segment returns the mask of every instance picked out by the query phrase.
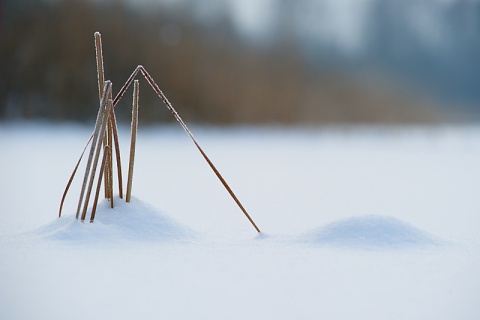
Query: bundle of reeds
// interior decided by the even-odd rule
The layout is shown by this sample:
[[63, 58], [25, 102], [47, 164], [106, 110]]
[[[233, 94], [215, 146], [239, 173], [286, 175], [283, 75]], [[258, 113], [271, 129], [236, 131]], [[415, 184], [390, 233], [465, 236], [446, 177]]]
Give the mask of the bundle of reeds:
[[[87, 212], [95, 180], [97, 180], [92, 210], [90, 216], [90, 222], [94, 222], [102, 181], [104, 185], [105, 197], [109, 199], [111, 208], [114, 208], [113, 187], [114, 182], [113, 175], [113, 149], [115, 149], [119, 196], [123, 200], [123, 189], [120, 150], [115, 113], [115, 107], [130, 85], [134, 81], [134, 87], [132, 111], [131, 138], [127, 188], [125, 200], [130, 203], [134, 168], [136, 136], [138, 121], [139, 81], [135, 79], [139, 71], [164, 103], [185, 131], [235, 202], [253, 226], [257, 232], [261, 232], [230, 187], [201, 147], [175, 109], [143, 66], [139, 65], [130, 76], [117, 95], [113, 98], [111, 81], [104, 79], [103, 59], [101, 37], [100, 32], [94, 33], [95, 41], [99, 98], [99, 109], [94, 130], [78, 160], [63, 194], [59, 210], [59, 217], [61, 216], [63, 205], [67, 194], [83, 156], [90, 144], [90, 149], [77, 208], [76, 217], [82, 221], [86, 219]], [[102, 160], [99, 165], [100, 156], [103, 151]], [[99, 169], [98, 177], [95, 178], [97, 169]]]

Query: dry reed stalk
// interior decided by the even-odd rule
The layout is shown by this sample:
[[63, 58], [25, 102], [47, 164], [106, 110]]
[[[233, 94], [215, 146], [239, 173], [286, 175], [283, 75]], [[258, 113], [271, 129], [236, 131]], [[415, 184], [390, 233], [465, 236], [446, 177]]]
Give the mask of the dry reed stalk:
[[102, 44], [101, 39], [101, 35], [99, 32], [95, 32], [94, 36], [95, 38], [96, 59], [97, 69], [98, 86], [99, 94], [99, 98], [100, 100], [103, 96], [104, 91], [104, 76], [103, 59]]
[[261, 232], [242, 204], [224, 179], [223, 177], [210, 160], [203, 150], [195, 140], [194, 139], [194, 144], [195, 144], [202, 155], [216, 175], [228, 192], [233, 199], [244, 214], [259, 234]]
[[96, 212], [100, 190], [102, 182], [102, 177], [104, 173], [106, 162], [108, 159], [108, 154], [110, 153], [110, 149], [107, 145], [104, 148], [104, 153], [100, 169], [95, 196], [93, 205], [90, 220], [91, 224], [94, 220]]
[[[108, 170], [109, 172], [108, 167], [107, 167], [104, 172], [104, 176], [103, 178], [105, 182], [104, 185], [104, 197], [107, 198], [108, 198], [108, 188], [109, 183], [108, 178], [109, 180]], [[107, 137], [108, 133], [108, 129], [107, 132], [102, 143], [103, 146], [108, 146]], [[106, 165], [108, 166], [108, 162]]]
[[125, 92], [129, 87], [131, 83], [138, 73], [142, 67], [141, 65], [138, 65], [129, 77], [125, 83], [115, 97], [115, 98], [113, 101], [113, 108], [115, 108], [115, 107], [119, 101], [123, 96]]
[[[100, 155], [101, 143], [98, 143], [96, 148], [90, 177], [87, 192], [85, 198], [82, 214], [81, 220], [83, 221], [85, 218], [91, 193], [96, 170], [97, 168], [99, 156]], [[102, 119], [100, 133], [100, 141], [104, 140], [106, 132], [106, 124], [107, 124], [112, 106], [112, 100], [108, 99], [106, 106], [102, 111]], [[111, 91], [111, 82], [106, 80], [106, 92], [104, 92], [104, 95], [110, 91]]]
[[115, 115], [113, 108], [112, 108], [110, 116], [110, 121], [112, 122], [113, 134], [115, 150], [117, 169], [118, 182], [119, 192], [119, 197], [123, 199], [123, 181], [121, 165], [120, 149], [119, 144], [117, 125], [117, 123]]
[[60, 219], [61, 215], [65, 199], [70, 187], [72, 183], [80, 163], [87, 148], [89, 144], [92, 140], [93, 138], [93, 134], [92, 134], [89, 139], [82, 152], [71, 175], [65, 189], [64, 188], [64, 193], [63, 193], [59, 209], [59, 217]]
[[[91, 165], [94, 151], [98, 142], [98, 133], [100, 125], [100, 119], [102, 111], [104, 108], [107, 100], [104, 96], [105, 86], [104, 82], [103, 61], [101, 38], [100, 32], [96, 32], [94, 35], [95, 39], [96, 56], [97, 68], [98, 86], [99, 92], [100, 106], [93, 135], [92, 142], [88, 159], [80, 196], [77, 208], [76, 217], [78, 219], [88, 178], [91, 169]], [[72, 178], [75, 174], [75, 169]], [[79, 163], [81, 159], [80, 157]]]
[[255, 223], [234, 193], [223, 177], [214, 165], [200, 146], [189, 129], [188, 128], [172, 105], [155, 82], [153, 79], [143, 67], [144, 66], [139, 66], [140, 70], [149, 84], [150, 84], [159, 97], [162, 99], [164, 103], [171, 112], [193, 142], [204, 158], [216, 175], [217, 177], [241, 210], [259, 234], [261, 232]]
[[[107, 189], [107, 193], [106, 197], [111, 199], [111, 206], [113, 209], [113, 185], [114, 181], [113, 180], [113, 169], [112, 171], [113, 165], [112, 152], [109, 153], [107, 169], [108, 179]], [[112, 151], [113, 137], [113, 133], [112, 122], [110, 116], [112, 112], [111, 111], [110, 109], [109, 116], [107, 123], [107, 133], [106, 140], [110, 149], [110, 151]], [[108, 97], [109, 100], [112, 100], [112, 95], [110, 90]]]
[[112, 151], [110, 144], [106, 147], [108, 147], [108, 152], [107, 159], [106, 168], [109, 172], [108, 173], [108, 180], [109, 184], [108, 193], [107, 197], [110, 199], [110, 207], [112, 208], [114, 207], [113, 190], [113, 172], [112, 167], [113, 169], [112, 158], [112, 154], [111, 149]]
[[[104, 90], [104, 78], [103, 55], [103, 50], [101, 38], [101, 34], [99, 32], [95, 32], [94, 36], [95, 40], [96, 63], [97, 69], [97, 76], [99, 95], [99, 100], [103, 96]], [[104, 190], [105, 198], [107, 198], [109, 187], [108, 172], [109, 172], [108, 168], [104, 171], [104, 175], [103, 179], [105, 180], [104, 186]], [[104, 146], [108, 145], [106, 137], [102, 142]]]
[[130, 155], [128, 176], [127, 185], [126, 202], [130, 202], [131, 198], [132, 183], [133, 179], [134, 161], [135, 156], [136, 140], [138, 121], [138, 115], [139, 85], [139, 81], [135, 79], [134, 83], [133, 102], [132, 112], [131, 131], [131, 136]]
[[[104, 87], [104, 93], [100, 102], [99, 110], [97, 116], [95, 127], [91, 140], [92, 141], [88, 159], [87, 162], [83, 181], [76, 214], [76, 219], [78, 219], [80, 214], [81, 206], [83, 201], [89, 174], [91, 170], [93, 157], [94, 155], [95, 149], [99, 143], [98, 138], [103, 116], [103, 111], [107, 102], [107, 97]], [[105, 83], [105, 88], [107, 85]]]

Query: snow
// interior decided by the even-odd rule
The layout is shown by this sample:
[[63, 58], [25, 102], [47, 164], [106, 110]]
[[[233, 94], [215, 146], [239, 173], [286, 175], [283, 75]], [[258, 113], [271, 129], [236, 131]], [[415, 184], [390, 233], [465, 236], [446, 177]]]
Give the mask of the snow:
[[[224, 128], [192, 127], [193, 133], [263, 232], [259, 236], [223, 188], [181, 128], [172, 126], [139, 128], [132, 203], [125, 203], [117, 197], [114, 210], [109, 208], [107, 199], [101, 202], [94, 223], [76, 221], [74, 217], [82, 173], [73, 184], [61, 218], [57, 218], [61, 195], [75, 163], [91, 131], [90, 127], [71, 124], [23, 123], [0, 123], [0, 319], [309, 319], [475, 319], [480, 317], [480, 224], [478, 188], [480, 177], [480, 127], [354, 128], [295, 129], [275, 128]], [[128, 149], [128, 128], [120, 128], [121, 144]], [[127, 150], [122, 150], [124, 170]]]
[[417, 247], [432, 245], [440, 245], [441, 241], [410, 225], [394, 218], [383, 216], [373, 216], [368, 216], [354, 217], [329, 224], [314, 231], [308, 234], [305, 240], [316, 244], [339, 245], [337, 246], [372, 248], [387, 248], [387, 249], [408, 247], [412, 246]]
[[38, 229], [31, 233], [32, 236], [43, 239], [83, 244], [88, 243], [97, 244], [102, 243], [140, 241], [150, 241], [161, 242], [182, 241], [190, 239], [195, 236], [195, 233], [187, 227], [181, 225], [168, 216], [159, 212], [153, 207], [133, 197], [130, 203], [126, 203], [123, 199], [118, 198], [114, 199], [115, 208], [111, 209], [109, 201], [105, 200], [101, 203], [96, 213], [94, 223], [89, 223], [89, 218], [82, 222], [76, 219], [73, 215], [56, 220], [49, 224]]

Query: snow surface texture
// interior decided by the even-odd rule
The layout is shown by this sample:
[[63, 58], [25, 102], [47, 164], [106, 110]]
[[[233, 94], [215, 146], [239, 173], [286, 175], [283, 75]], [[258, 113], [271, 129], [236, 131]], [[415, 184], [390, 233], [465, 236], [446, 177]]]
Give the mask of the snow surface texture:
[[[264, 233], [257, 235], [179, 127], [140, 129], [138, 140], [132, 204], [115, 198], [116, 208], [110, 209], [106, 200], [101, 202], [94, 223], [81, 223], [74, 218], [81, 177], [73, 184], [61, 219], [56, 218], [60, 198], [67, 179], [91, 129], [73, 125], [21, 124], [0, 124], [0, 319], [369, 319], [480, 319], [480, 224], [478, 186], [480, 179], [480, 128], [372, 128], [312, 130], [240, 128], [235, 129], [191, 128], [195, 135]], [[128, 128], [120, 128], [121, 145], [128, 146]]]

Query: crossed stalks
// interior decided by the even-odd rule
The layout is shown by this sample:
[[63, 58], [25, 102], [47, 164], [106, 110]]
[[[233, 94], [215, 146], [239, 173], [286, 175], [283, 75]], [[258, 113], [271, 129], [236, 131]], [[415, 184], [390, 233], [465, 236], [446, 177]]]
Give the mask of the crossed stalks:
[[[126, 196], [125, 201], [130, 203], [132, 186], [138, 116], [139, 81], [135, 79], [139, 71], [161, 99], [190, 138], [232, 198], [259, 234], [260, 230], [255, 223], [225, 180], [201, 147], [177, 112], [150, 75], [142, 65], [138, 65], [115, 97], [113, 98], [111, 81], [104, 79], [103, 59], [101, 37], [100, 32], [94, 34], [95, 41], [97, 72], [100, 105], [93, 132], [83, 150], [71, 175], [63, 194], [60, 205], [59, 212], [60, 218], [66, 196], [82, 159], [89, 144], [90, 149], [85, 171], [82, 187], [77, 207], [76, 218], [83, 222], [86, 218], [89, 203], [98, 166], [99, 170], [92, 210], [90, 216], [90, 222], [94, 222], [102, 181], [104, 182], [105, 197], [110, 200], [110, 206], [114, 208], [113, 191], [113, 149], [115, 149], [118, 179], [119, 197], [123, 200], [123, 192], [121, 162], [116, 119], [114, 109], [117, 104], [133, 81], [134, 87], [132, 113], [130, 154]], [[103, 151], [103, 156], [99, 167], [100, 155]]]

